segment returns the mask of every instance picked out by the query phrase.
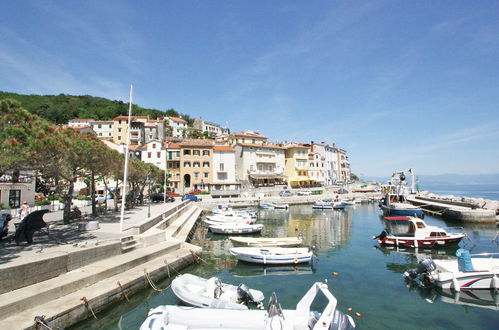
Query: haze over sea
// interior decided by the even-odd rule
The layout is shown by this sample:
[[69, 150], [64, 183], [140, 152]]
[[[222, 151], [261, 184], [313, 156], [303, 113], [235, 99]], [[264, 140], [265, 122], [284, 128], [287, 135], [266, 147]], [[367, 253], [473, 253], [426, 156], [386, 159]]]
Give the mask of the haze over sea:
[[494, 200], [499, 200], [499, 184], [420, 184], [420, 190], [427, 190], [433, 193], [440, 195], [451, 195], [465, 197], [469, 197], [482, 198]]

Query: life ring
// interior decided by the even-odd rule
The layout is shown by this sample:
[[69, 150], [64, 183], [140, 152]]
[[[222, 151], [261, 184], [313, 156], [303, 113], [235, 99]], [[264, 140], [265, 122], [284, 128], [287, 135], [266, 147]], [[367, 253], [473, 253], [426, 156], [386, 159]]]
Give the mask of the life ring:
[[299, 262], [298, 258], [295, 257], [293, 261], [294, 264], [297, 264]]

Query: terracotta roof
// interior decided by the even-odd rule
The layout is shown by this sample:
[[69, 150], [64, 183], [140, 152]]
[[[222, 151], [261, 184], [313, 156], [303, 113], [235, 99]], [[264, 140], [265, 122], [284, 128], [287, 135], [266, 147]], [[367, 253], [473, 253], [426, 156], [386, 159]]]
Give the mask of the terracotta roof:
[[292, 144], [284, 146], [285, 149], [291, 149], [295, 148], [304, 149], [310, 149], [310, 147], [298, 144]]
[[175, 117], [167, 117], [170, 119], [174, 121], [180, 122], [184, 122], [187, 123], [187, 121], [181, 118]]
[[101, 120], [93, 120], [92, 118], [91, 122], [96, 123], [113, 123], [113, 121]]
[[259, 144], [243, 143], [239, 143], [235, 144], [238, 145], [246, 147], [253, 147], [260, 148], [275, 149], [284, 150], [287, 148], [276, 145], [272, 145], [264, 144], [263, 145]]
[[[116, 117], [112, 120], [121, 120], [126, 119], [127, 121], [128, 117], [129, 116], [121, 115]], [[147, 116], [131, 116], [131, 119], [145, 119], [149, 120], [149, 117]]]
[[177, 143], [169, 142], [165, 142], [164, 145], [165, 148], [174, 149], [180, 149], [180, 145]]
[[234, 150], [231, 146], [221, 145], [217, 145], [213, 147], [214, 152], [215, 151], [226, 152], [233, 152]]
[[184, 139], [179, 143], [180, 145], [180, 147], [193, 146], [199, 146], [212, 147], [213, 145], [214, 140], [210, 139]]

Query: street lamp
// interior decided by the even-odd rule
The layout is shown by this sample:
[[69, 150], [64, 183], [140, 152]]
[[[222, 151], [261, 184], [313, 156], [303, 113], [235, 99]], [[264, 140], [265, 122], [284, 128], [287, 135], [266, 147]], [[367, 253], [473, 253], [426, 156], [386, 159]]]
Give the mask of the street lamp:
[[147, 177], [147, 181], [146, 182], [148, 185], [148, 216], [146, 217], [150, 218], [151, 214], [150, 210], [151, 204], [151, 182], [150, 173]]

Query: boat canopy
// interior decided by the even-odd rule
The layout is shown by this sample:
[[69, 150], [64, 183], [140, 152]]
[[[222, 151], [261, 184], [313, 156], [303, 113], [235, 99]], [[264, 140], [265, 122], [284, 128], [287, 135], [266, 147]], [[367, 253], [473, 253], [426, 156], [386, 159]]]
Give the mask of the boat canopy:
[[406, 216], [396, 216], [392, 217], [384, 217], [384, 220], [391, 221], [407, 221], [411, 220], [411, 218]]

